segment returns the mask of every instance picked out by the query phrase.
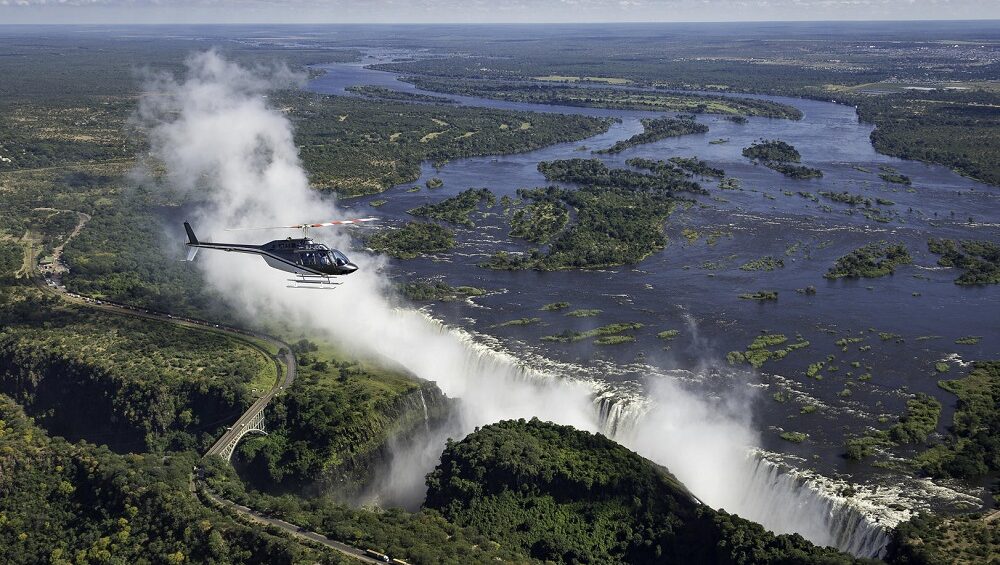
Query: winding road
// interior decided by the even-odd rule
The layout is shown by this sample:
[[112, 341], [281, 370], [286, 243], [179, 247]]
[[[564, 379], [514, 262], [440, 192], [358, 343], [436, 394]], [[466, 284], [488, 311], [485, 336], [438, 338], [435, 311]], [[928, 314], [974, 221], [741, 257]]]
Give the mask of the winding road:
[[[289, 345], [276, 337], [197, 319], [139, 308], [133, 306], [85, 297], [68, 291], [62, 283], [62, 274], [68, 271], [61, 261], [61, 252], [65, 245], [83, 229], [90, 216], [76, 211], [79, 217], [79, 223], [57, 249], [50, 266], [41, 273], [34, 256], [26, 258], [25, 264], [32, 266], [32, 271], [27, 274], [40, 289], [70, 303], [91, 308], [118, 315], [124, 315], [170, 323], [202, 331], [213, 331], [227, 334], [260, 349], [253, 339], [263, 341], [277, 348], [278, 356], [274, 358], [276, 374], [275, 382], [271, 389], [257, 399], [207, 451], [205, 457], [223, 455], [225, 448], [240, 438], [243, 429], [270, 404], [274, 397], [292, 384], [297, 376], [297, 366]], [[365, 550], [329, 539], [321, 534], [307, 530], [283, 520], [266, 516], [250, 508], [225, 499], [212, 492], [200, 479], [200, 469], [196, 469], [192, 478], [193, 492], [201, 492], [211, 503], [234, 512], [246, 522], [276, 527], [297, 540], [318, 544], [347, 556], [366, 563], [385, 563], [366, 554]], [[75, 211], [51, 209], [55, 211], [70, 212]], [[26, 248], [26, 254], [34, 252]]]

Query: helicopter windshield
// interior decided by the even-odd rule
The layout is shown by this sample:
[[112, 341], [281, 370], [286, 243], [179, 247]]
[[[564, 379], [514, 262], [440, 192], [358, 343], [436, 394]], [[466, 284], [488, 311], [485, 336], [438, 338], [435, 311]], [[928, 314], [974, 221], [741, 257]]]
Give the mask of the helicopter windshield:
[[334, 250], [329, 253], [333, 256], [336, 265], [341, 266], [347, 264], [349, 261], [347, 257], [343, 253], [338, 250]]

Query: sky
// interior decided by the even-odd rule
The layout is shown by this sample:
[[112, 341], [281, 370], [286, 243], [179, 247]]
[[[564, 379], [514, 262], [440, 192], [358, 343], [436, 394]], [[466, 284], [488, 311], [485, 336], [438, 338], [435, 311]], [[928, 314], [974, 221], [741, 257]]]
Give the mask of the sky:
[[489, 23], [717, 21], [878, 20], [1000, 19], [1000, 0], [0, 0], [0, 24], [131, 23]]

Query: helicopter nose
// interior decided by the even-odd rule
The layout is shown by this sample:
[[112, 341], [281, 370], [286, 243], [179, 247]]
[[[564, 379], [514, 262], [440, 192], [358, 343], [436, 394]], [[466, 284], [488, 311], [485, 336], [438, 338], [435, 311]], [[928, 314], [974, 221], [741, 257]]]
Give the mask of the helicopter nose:
[[342, 270], [343, 269], [345, 274], [350, 274], [358, 270], [358, 266], [356, 264], [348, 262], [347, 264], [342, 266]]

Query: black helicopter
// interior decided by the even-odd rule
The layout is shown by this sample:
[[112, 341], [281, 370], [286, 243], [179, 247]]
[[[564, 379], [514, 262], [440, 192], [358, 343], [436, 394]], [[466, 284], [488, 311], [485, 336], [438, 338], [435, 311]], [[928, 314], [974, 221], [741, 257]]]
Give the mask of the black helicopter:
[[346, 220], [337, 220], [321, 223], [249, 229], [303, 229], [303, 237], [271, 241], [262, 245], [239, 244], [199, 241], [189, 223], [183, 222], [188, 238], [188, 262], [193, 260], [199, 248], [217, 249], [225, 251], [260, 255], [270, 267], [295, 274], [300, 278], [289, 280], [295, 283], [311, 283], [321, 285], [335, 285], [340, 283], [332, 282], [331, 277], [351, 274], [357, 270], [358, 266], [351, 262], [345, 254], [340, 251], [315, 242], [305, 234], [307, 229], [329, 226], [360, 224], [377, 220], [376, 217]]

